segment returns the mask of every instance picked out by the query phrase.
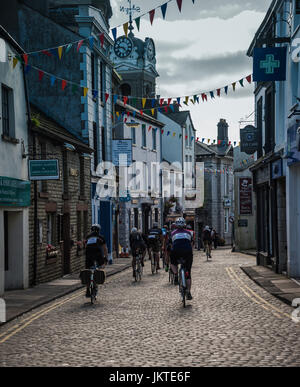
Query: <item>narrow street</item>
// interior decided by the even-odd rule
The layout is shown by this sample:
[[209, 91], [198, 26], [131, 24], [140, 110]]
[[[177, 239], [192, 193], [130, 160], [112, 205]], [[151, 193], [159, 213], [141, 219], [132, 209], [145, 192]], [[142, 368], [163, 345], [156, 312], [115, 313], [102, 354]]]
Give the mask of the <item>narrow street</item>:
[[182, 307], [177, 288], [168, 283], [168, 274], [162, 271], [153, 277], [150, 273], [150, 262], [146, 261], [144, 275], [141, 283], [133, 283], [131, 269], [109, 278], [94, 306], [90, 305], [81, 290], [71, 294], [11, 322], [0, 329], [0, 366], [146, 366], [178, 367], [191, 366], [300, 366], [300, 323], [293, 322], [291, 316], [293, 309], [275, 298], [251, 281], [240, 268], [240, 265], [250, 266], [255, 264], [253, 257], [222, 249], [213, 252], [213, 260], [207, 263], [203, 252], [195, 252], [192, 274], [193, 280], [193, 301], [189, 302], [186, 310]]

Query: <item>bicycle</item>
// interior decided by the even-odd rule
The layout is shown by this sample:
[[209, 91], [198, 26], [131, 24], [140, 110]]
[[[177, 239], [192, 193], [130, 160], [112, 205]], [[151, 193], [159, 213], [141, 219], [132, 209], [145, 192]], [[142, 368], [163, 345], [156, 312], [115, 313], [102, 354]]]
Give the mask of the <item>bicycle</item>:
[[94, 275], [97, 268], [96, 262], [95, 262], [93, 267], [90, 268], [90, 272], [91, 272], [89, 288], [90, 292], [91, 304], [94, 304], [97, 298], [98, 291], [98, 287], [94, 279]]
[[169, 269], [169, 282], [172, 284], [170, 285], [174, 285], [175, 279], [175, 275], [171, 267]]
[[185, 262], [184, 258], [181, 258], [178, 262], [180, 265], [179, 273], [178, 275], [179, 291], [183, 305], [184, 309], [186, 307], [186, 303], [187, 287], [186, 279], [187, 273], [185, 266]]
[[209, 246], [209, 244], [210, 243], [206, 242], [205, 247], [205, 249], [207, 261], [209, 260], [210, 257], [211, 259], [211, 254]]
[[135, 282], [140, 281], [141, 281], [143, 273], [142, 260], [141, 254], [142, 254], [140, 250], [138, 251], [137, 252], [135, 267]]

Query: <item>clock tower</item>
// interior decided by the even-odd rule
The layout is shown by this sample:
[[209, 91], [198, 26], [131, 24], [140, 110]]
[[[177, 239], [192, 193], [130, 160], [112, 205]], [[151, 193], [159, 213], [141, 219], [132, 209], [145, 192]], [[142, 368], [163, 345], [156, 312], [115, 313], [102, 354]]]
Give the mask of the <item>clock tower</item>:
[[[156, 54], [154, 41], [150, 38], [146, 38], [145, 41], [139, 39], [134, 36], [131, 16], [130, 14], [129, 31], [128, 36], [122, 35], [116, 40], [111, 53], [111, 59], [117, 72], [121, 75], [122, 79], [119, 94], [125, 96], [129, 96], [143, 98], [155, 98], [156, 94], [156, 79], [159, 75], [156, 70]], [[137, 100], [137, 108], [141, 108], [141, 100]]]

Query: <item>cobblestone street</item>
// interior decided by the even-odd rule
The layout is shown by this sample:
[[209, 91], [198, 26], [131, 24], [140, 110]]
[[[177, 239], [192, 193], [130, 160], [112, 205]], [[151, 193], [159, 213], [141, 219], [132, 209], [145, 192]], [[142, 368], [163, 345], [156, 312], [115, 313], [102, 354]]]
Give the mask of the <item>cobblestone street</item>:
[[178, 289], [168, 283], [168, 274], [162, 271], [153, 277], [150, 272], [150, 262], [146, 261], [144, 275], [141, 283], [133, 283], [131, 269], [109, 278], [96, 304], [92, 306], [84, 296], [82, 290], [55, 301], [3, 326], [0, 330], [0, 366], [171, 366], [300, 366], [300, 323], [295, 323], [291, 316], [293, 309], [272, 296], [249, 279], [240, 268], [240, 265], [254, 265], [255, 258], [225, 250], [213, 251], [213, 260], [207, 263], [203, 252], [195, 252], [192, 274], [193, 280], [192, 294], [194, 298], [184, 310], [179, 298]]

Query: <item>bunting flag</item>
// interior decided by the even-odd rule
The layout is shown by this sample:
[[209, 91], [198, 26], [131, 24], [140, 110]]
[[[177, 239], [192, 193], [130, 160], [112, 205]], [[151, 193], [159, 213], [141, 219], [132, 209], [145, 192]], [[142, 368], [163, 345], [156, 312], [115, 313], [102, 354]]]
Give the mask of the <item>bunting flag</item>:
[[39, 77], [39, 81], [42, 81], [44, 74], [44, 72], [40, 70], [38, 72]]
[[73, 46], [73, 44], [68, 44], [67, 48], [66, 49], [66, 53], [68, 53]]
[[90, 37], [89, 40], [90, 49], [93, 50], [94, 44], [94, 37]]
[[177, 3], [179, 11], [181, 12], [182, 4], [182, 0], [177, 0]]
[[23, 57], [25, 65], [28, 65], [28, 55], [27, 54], [23, 54]]
[[142, 100], [142, 104], [143, 108], [144, 108], [147, 100], [148, 99], [144, 98]]
[[213, 91], [210, 91], [210, 95], [213, 100], [215, 98], [214, 95]]
[[137, 17], [135, 20], [136, 26], [138, 31], [140, 31], [140, 17]]
[[42, 53], [47, 56], [50, 57], [53, 55], [47, 50], [42, 50]]
[[217, 89], [217, 96], [220, 97], [221, 95], [221, 89]]
[[77, 49], [77, 51], [78, 53], [84, 41], [82, 40], [78, 42]]
[[104, 36], [105, 38], [104, 33], [101, 33], [99, 36], [101, 46], [103, 49], [104, 43]]
[[57, 49], [50, 49], [50, 51], [51, 55], [52, 55], [56, 58], [58, 59], [59, 58], [58, 51]]
[[116, 41], [117, 37], [117, 28], [113, 28], [112, 31], [113, 36], [115, 41]]
[[64, 91], [67, 85], [67, 81], [66, 80], [62, 80], [62, 82], [61, 87], [63, 91]]
[[33, 67], [29, 65], [28, 65], [26, 66], [25, 67], [25, 74], [27, 75], [31, 69]]
[[160, 98], [160, 106], [162, 106], [164, 102], [164, 101], [163, 97], [161, 100]]
[[128, 101], [128, 97], [126, 96], [124, 96], [123, 99], [124, 104], [126, 105]]
[[236, 82], [234, 82], [233, 84], [232, 82], [233, 91], [235, 91], [236, 87]]
[[161, 131], [161, 134], [165, 133], [164, 132], [163, 128]]
[[167, 105], [169, 108], [172, 98], [168, 98], [168, 105]]
[[155, 109], [153, 107], [151, 110], [152, 115], [153, 117], [155, 113]]
[[151, 130], [152, 126], [149, 126], [148, 131], [149, 132]]
[[179, 96], [177, 99], [177, 104], [180, 105], [181, 99]]
[[188, 105], [189, 96], [186, 96], [185, 99], [184, 104], [187, 105]]
[[96, 99], [98, 96], [98, 91], [97, 90], [93, 90], [92, 93], [94, 99]]
[[152, 26], [154, 18], [155, 13], [155, 9], [154, 9], [149, 12], [150, 22]]
[[252, 81], [252, 75], [250, 75], [246, 77], [246, 79], [250, 85]]
[[114, 95], [113, 98], [114, 104], [116, 104], [118, 99], [118, 95]]
[[242, 80], [239, 80], [239, 84], [240, 83], [242, 87], [244, 87], [244, 83], [243, 85], [244, 79], [240, 79]]
[[86, 87], [84, 87], [84, 97], [86, 97], [88, 92], [88, 88]]
[[168, 137], [170, 135], [170, 131], [168, 131], [167, 134]]
[[75, 94], [77, 92], [78, 88], [79, 87], [75, 84], [73, 84], [72, 87], [72, 93]]
[[107, 93], [105, 93], [105, 103], [107, 103], [109, 96], [109, 94]]
[[128, 22], [123, 24], [123, 28], [126, 38], [128, 35]]
[[59, 47], [58, 48], [58, 55], [60, 60], [61, 60], [63, 51], [63, 47], [61, 46]]
[[14, 57], [13, 60], [13, 68], [15, 68], [18, 62], [18, 58]]
[[228, 92], [228, 86], [225, 86], [224, 91], [225, 89], [225, 93], [227, 96]]
[[165, 19], [167, 8], [168, 3], [166, 3], [161, 6], [161, 10], [163, 18], [164, 21]]
[[177, 136], [176, 135], [176, 132], [173, 132], [173, 137]]

